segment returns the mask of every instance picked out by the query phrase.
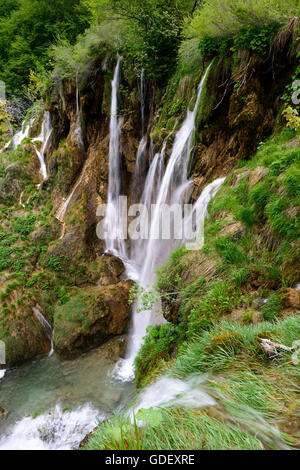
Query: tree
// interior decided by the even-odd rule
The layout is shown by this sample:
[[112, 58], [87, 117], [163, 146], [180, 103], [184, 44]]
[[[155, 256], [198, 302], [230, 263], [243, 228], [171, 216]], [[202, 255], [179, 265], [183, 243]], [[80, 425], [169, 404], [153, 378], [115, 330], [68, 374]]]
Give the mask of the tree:
[[152, 78], [157, 82], [163, 82], [169, 74], [172, 67], [176, 61], [178, 47], [181, 38], [181, 34], [184, 17], [188, 12], [191, 12], [194, 5], [194, 0], [111, 0], [111, 4], [109, 8], [116, 18], [122, 18], [126, 21], [127, 25], [124, 44], [124, 49], [129, 59], [137, 61], [146, 71], [148, 76]]
[[65, 37], [73, 44], [76, 40], [78, 34], [82, 33], [89, 24], [91, 14], [88, 8], [79, 0], [39, 0], [20, 0], [14, 3], [18, 6], [13, 9], [11, 0], [6, 0], [8, 9], [0, 21], [0, 34], [1, 38], [0, 51], [0, 79], [6, 82], [7, 90], [17, 94], [22, 94], [23, 87], [28, 83], [29, 71], [36, 68], [37, 62], [46, 65], [48, 61], [47, 48], [59, 37]]

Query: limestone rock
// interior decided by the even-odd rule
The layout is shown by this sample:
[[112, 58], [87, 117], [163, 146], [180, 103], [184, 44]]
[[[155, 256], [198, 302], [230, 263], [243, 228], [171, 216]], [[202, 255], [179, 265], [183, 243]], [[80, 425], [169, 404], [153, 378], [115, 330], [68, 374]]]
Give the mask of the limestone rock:
[[129, 292], [133, 284], [133, 281], [122, 281], [115, 285], [90, 288], [84, 292], [80, 292], [69, 300], [66, 304], [57, 308], [55, 313], [54, 334], [54, 343], [55, 351], [61, 356], [66, 358], [73, 357], [82, 352], [101, 345], [111, 337], [121, 335], [127, 331], [129, 324], [131, 308], [128, 302], [129, 298]]

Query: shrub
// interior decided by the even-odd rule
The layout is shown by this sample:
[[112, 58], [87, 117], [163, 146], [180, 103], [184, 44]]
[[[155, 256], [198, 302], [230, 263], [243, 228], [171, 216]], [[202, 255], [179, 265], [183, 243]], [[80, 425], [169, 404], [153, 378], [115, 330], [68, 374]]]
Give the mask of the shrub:
[[220, 38], [236, 34], [243, 30], [250, 28], [254, 28], [272, 26], [278, 24], [284, 24], [292, 17], [297, 16], [298, 12], [298, 4], [297, 0], [230, 0], [225, 1], [221, 0], [207, 0], [202, 9], [199, 9], [192, 19], [186, 26], [186, 34], [188, 37], [213, 38]]
[[135, 360], [136, 378], [136, 383], [140, 385], [141, 380], [150, 374], [155, 365], [157, 360], [167, 359], [174, 344], [178, 339], [180, 332], [179, 328], [167, 323], [166, 325], [160, 325], [153, 327], [148, 327], [146, 336], [144, 341]]

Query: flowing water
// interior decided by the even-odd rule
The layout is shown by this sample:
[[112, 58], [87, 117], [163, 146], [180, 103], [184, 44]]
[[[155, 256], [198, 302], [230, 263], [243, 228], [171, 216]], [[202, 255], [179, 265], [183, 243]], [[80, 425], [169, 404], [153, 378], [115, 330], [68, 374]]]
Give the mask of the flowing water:
[[78, 179], [70, 193], [67, 199], [63, 203], [59, 209], [57, 213], [56, 217], [60, 222], [64, 223], [66, 213], [68, 209], [70, 203], [77, 189], [81, 184], [85, 174], [88, 162], [88, 160], [86, 160], [84, 164], [83, 168]]
[[[45, 153], [47, 149], [52, 132], [50, 113], [46, 110], [43, 119], [40, 135], [32, 140], [34, 144], [35, 151], [40, 163], [40, 172], [43, 180], [47, 180], [47, 170], [45, 160]], [[39, 150], [35, 142], [41, 142], [41, 146]]]
[[[122, 62], [120, 57], [116, 67], [112, 84], [111, 114], [110, 123], [110, 135], [109, 158], [109, 173], [108, 192], [107, 209], [104, 221], [104, 225], [108, 235], [105, 240], [105, 247], [107, 252], [110, 252], [123, 259], [128, 258], [126, 244], [122, 236], [124, 232], [124, 226], [127, 222], [122, 219], [119, 213], [119, 198], [122, 193], [121, 155], [120, 148], [120, 142], [121, 128], [123, 119], [119, 114], [119, 92]], [[115, 239], [109, 237], [111, 233], [116, 233]]]
[[33, 312], [36, 317], [43, 327], [45, 331], [46, 337], [47, 337], [49, 341], [51, 346], [49, 354], [49, 358], [50, 357], [52, 356], [54, 352], [53, 333], [52, 327], [37, 307], [32, 307]]
[[[143, 289], [153, 285], [156, 280], [156, 268], [166, 262], [171, 252], [180, 244], [180, 240], [162, 240], [160, 236], [162, 209], [166, 204], [171, 205], [176, 204], [181, 206], [189, 201], [193, 187], [193, 179], [188, 177], [188, 168], [192, 152], [196, 119], [202, 95], [210, 68], [210, 65], [204, 74], [197, 91], [197, 97], [193, 112], [188, 109], [185, 119], [176, 135], [170, 158], [164, 172], [163, 170], [166, 142], [165, 140], [161, 153], [155, 155], [151, 165], [146, 179], [141, 202], [150, 207], [151, 201], [157, 204], [151, 218], [149, 239], [144, 241], [138, 241], [136, 246], [132, 242], [131, 255], [131, 260], [136, 265], [139, 276], [139, 284]], [[127, 359], [119, 361], [115, 373], [123, 380], [132, 380], [134, 376], [134, 360], [141, 345], [148, 326], [164, 322], [163, 318], [157, 316], [157, 305], [150, 311], [140, 312], [140, 305], [136, 304], [133, 313], [133, 323], [127, 355]], [[207, 187], [195, 205], [198, 211], [200, 206], [200, 228], [204, 227], [204, 219], [207, 214], [207, 207], [210, 200], [220, 187], [224, 180], [218, 180]], [[199, 234], [202, 239], [204, 234]]]
[[[85, 175], [88, 163], [88, 160], [86, 160], [79, 176], [79, 177], [75, 183], [67, 198], [61, 205], [57, 212], [56, 217], [60, 222], [64, 224], [65, 218], [69, 205], [72, 200], [74, 195], [78, 188], [81, 184]], [[77, 138], [78, 147], [83, 151], [84, 150], [84, 146], [82, 134], [81, 120], [80, 115], [79, 92], [78, 77], [78, 71], [76, 74], [76, 117], [75, 134]], [[61, 240], [64, 236], [65, 230], [65, 224], [60, 238]]]
[[[134, 395], [133, 376], [133, 362], [145, 334], [147, 326], [156, 322], [162, 322], [162, 318], [155, 319], [154, 311], [138, 313], [136, 307], [133, 312], [133, 323], [126, 360], [120, 361], [117, 367], [105, 356], [101, 347], [72, 361], [61, 361], [54, 355], [0, 374], [0, 388], [1, 406], [8, 410], [8, 416], [0, 421], [0, 449], [75, 449], [83, 437], [95, 426], [98, 421], [124, 409]], [[196, 118], [209, 69], [205, 73], [197, 91], [197, 98], [193, 111], [188, 110], [184, 122], [177, 133], [169, 161], [165, 164], [165, 155], [168, 138], [164, 142], [161, 151], [151, 155], [149, 169], [144, 182], [144, 190], [140, 200], [148, 209], [153, 203], [157, 204], [150, 226], [150, 239], [133, 242], [129, 254], [122, 236], [125, 221], [117, 217], [122, 186], [121, 155], [120, 142], [122, 118], [119, 114], [119, 92], [122, 61], [118, 59], [112, 84], [110, 131], [109, 163], [108, 206], [104, 221], [109, 233], [115, 229], [118, 235], [116, 241], [107, 237], [105, 241], [106, 251], [111, 252], [124, 260], [128, 277], [133, 278], [143, 287], [155, 283], [155, 269], [167, 260], [170, 253], [179, 244], [181, 240], [170, 241], [155, 239], [160, 225], [160, 208], [165, 204], [183, 204], [188, 202], [193, 188], [193, 180], [188, 177], [188, 168], [192, 153]], [[214, 399], [201, 389], [201, 384], [163, 377], [141, 394], [135, 409], [167, 405], [210, 406], [214, 404]], [[205, 188], [195, 206], [201, 231], [197, 240], [200, 247], [203, 240], [203, 224], [209, 202], [224, 181], [220, 178]], [[141, 101], [142, 135], [137, 159], [140, 163], [145, 159], [147, 142], [145, 126], [145, 81], [141, 76]], [[87, 161], [68, 198], [62, 205], [57, 216], [63, 222], [69, 204], [85, 173]], [[52, 342], [52, 329], [39, 310], [33, 306], [33, 311], [45, 329], [45, 333]], [[39, 151], [42, 158], [50, 136], [50, 122], [45, 114], [42, 142], [47, 144]], [[76, 80], [76, 92], [78, 143], [82, 143], [77, 75]]]
[[80, 112], [79, 93], [78, 75], [78, 71], [76, 74], [76, 121], [75, 134], [77, 138], [77, 142], [80, 149], [84, 149], [84, 145], [83, 141], [82, 130]]
[[76, 448], [85, 435], [94, 428], [99, 421], [109, 416], [115, 411], [121, 411], [133, 396], [133, 385], [129, 383], [123, 384], [110, 378], [110, 373], [114, 365], [103, 353], [103, 349], [99, 348], [83, 355], [78, 359], [67, 361], [59, 360], [56, 355], [29, 363], [12, 370], [7, 370], [5, 376], [0, 381], [0, 397], [1, 406], [6, 409], [9, 413], [6, 419], [0, 419], [0, 449], [69, 449]]
[[24, 191], [22, 191], [20, 195], [19, 201], [19, 205], [21, 205], [24, 209], [25, 207], [25, 205], [22, 200], [23, 200]]
[[21, 129], [14, 135], [10, 141], [6, 143], [2, 149], [1, 148], [0, 153], [4, 152], [8, 149], [13, 148], [11, 149], [16, 150], [20, 144], [21, 144], [24, 139], [29, 137], [29, 133], [32, 125], [33, 123], [33, 118], [28, 121], [24, 120], [21, 126]]

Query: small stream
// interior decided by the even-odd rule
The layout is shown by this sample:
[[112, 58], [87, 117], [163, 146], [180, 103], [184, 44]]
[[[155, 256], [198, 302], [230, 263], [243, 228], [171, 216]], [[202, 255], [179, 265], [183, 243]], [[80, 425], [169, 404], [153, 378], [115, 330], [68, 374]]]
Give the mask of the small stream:
[[79, 359], [69, 360], [61, 360], [55, 355], [23, 365], [17, 368], [6, 371], [4, 377], [0, 378], [0, 406], [8, 411], [8, 415], [0, 420], [0, 450], [11, 449], [66, 449], [76, 449], [83, 438], [96, 426], [98, 422], [125, 408], [134, 396], [134, 383], [122, 383], [112, 378], [110, 374], [115, 364], [103, 355], [103, 349], [99, 348], [83, 355]]

